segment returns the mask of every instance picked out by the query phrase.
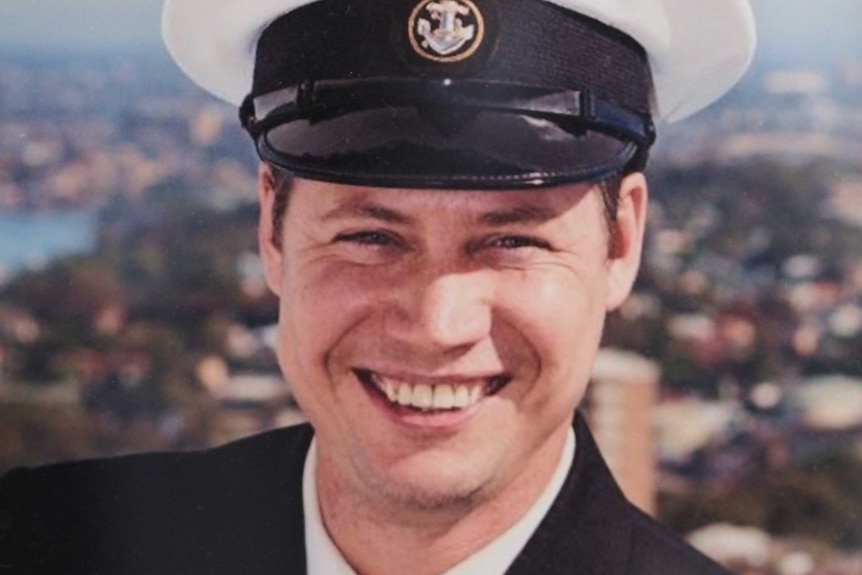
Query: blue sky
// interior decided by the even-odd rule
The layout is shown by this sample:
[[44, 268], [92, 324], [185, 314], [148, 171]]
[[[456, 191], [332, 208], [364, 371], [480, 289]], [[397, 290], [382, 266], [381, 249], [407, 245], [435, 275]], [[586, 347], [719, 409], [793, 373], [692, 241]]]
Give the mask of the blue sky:
[[0, 0], [0, 46], [60, 48], [80, 47], [90, 49], [125, 47], [156, 47], [159, 41], [159, 14], [162, 0]]
[[[0, 0], [0, 47], [75, 49], [159, 48], [159, 14], [162, 0]], [[751, 0], [757, 15], [762, 58], [790, 63], [797, 62], [805, 64], [855, 56], [862, 60], [862, 31], [859, 24], [862, 20], [862, 0]]]

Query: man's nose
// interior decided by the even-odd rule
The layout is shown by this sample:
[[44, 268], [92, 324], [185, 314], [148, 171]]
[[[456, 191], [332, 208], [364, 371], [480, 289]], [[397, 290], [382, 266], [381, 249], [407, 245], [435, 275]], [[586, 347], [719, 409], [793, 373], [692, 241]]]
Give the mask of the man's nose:
[[463, 347], [477, 343], [490, 334], [492, 321], [491, 290], [488, 279], [478, 272], [444, 274], [410, 283], [407, 293], [403, 294], [402, 305], [399, 309], [393, 335], [417, 347], [442, 349]]

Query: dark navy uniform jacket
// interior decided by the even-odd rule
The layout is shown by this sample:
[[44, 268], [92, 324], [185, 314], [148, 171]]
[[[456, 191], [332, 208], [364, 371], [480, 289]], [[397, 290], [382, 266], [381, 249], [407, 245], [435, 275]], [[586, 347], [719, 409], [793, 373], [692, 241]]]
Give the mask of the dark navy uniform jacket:
[[[269, 432], [203, 452], [147, 454], [12, 470], [0, 482], [0, 575], [46, 574], [175, 575], [284, 575], [305, 573], [305, 546], [301, 480], [305, 458], [313, 433], [310, 426], [302, 425]], [[550, 511], [506, 574], [511, 575], [724, 575], [728, 574], [690, 547], [674, 533], [639, 511], [624, 498], [600, 455], [581, 415], [575, 419], [577, 446], [573, 467]]]

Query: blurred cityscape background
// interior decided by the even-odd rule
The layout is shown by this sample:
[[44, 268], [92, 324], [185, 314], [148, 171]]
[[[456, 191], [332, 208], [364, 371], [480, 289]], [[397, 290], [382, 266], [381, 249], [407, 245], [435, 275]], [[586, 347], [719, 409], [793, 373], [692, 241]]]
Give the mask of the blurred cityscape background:
[[[862, 3], [856, 0], [754, 0], [762, 44], [755, 64], [739, 87], [710, 111], [675, 126], [663, 126], [649, 171], [652, 199], [647, 253], [634, 296], [610, 319], [586, 408], [612, 469], [633, 499], [739, 574], [862, 575], [862, 33]], [[212, 99], [181, 76], [163, 52], [158, 39], [159, 0], [5, 1], [0, 11], [0, 472], [18, 465], [158, 449], [189, 449], [213, 445], [301, 418], [271, 354], [276, 304], [266, 291], [255, 249], [255, 157], [233, 109]]]

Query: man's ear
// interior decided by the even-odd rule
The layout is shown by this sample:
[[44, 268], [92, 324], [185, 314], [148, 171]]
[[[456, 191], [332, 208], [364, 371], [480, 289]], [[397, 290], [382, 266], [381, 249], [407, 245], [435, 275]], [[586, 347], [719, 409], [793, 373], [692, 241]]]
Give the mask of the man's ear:
[[642, 173], [638, 172], [626, 176], [621, 183], [615, 226], [612, 232], [614, 236], [611, 240], [612, 249], [609, 256], [608, 283], [606, 310], [611, 311], [617, 309], [628, 296], [636, 278], [640, 265], [644, 239], [648, 198], [648, 190], [646, 180]]
[[260, 208], [260, 214], [258, 228], [258, 246], [267, 284], [271, 291], [276, 295], [280, 295], [282, 278], [282, 267], [283, 255], [281, 249], [281, 242], [276, 243], [274, 223], [275, 195], [275, 181], [270, 167], [262, 161], [259, 166], [257, 183]]

